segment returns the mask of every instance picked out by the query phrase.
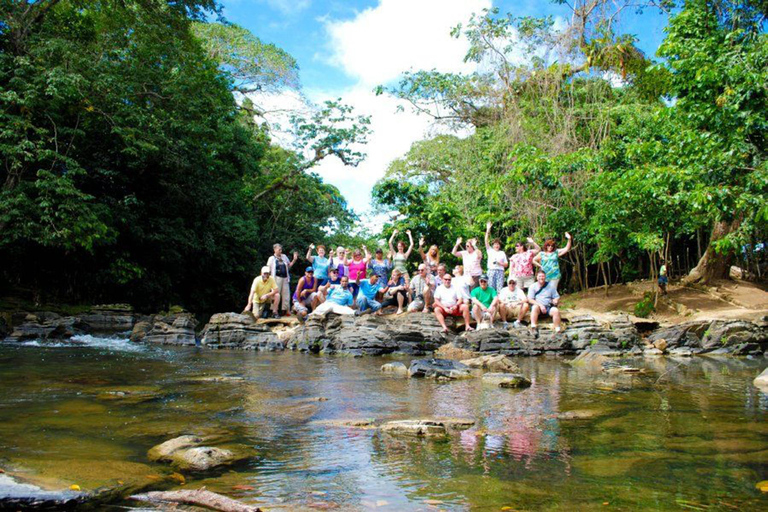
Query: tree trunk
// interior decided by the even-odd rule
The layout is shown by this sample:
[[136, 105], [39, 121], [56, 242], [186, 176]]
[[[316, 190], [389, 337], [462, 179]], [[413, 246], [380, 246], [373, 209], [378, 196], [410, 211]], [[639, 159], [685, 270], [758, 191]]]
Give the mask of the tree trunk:
[[695, 268], [684, 278], [683, 282], [687, 284], [709, 284], [718, 279], [728, 279], [731, 263], [733, 259], [733, 253], [729, 252], [724, 254], [717, 253], [714, 248], [714, 243], [723, 238], [739, 227], [739, 220], [735, 220], [730, 222], [720, 221], [715, 223], [709, 243], [704, 253]]

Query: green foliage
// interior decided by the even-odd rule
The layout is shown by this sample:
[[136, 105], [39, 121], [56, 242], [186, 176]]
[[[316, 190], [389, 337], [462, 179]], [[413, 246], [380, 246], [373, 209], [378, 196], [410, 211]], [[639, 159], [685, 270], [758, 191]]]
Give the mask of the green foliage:
[[[238, 107], [233, 94], [250, 88], [273, 89], [298, 86], [297, 64], [286, 52], [265, 43], [238, 26], [204, 22], [205, 16], [219, 12], [211, 1], [49, 1], [0, 2], [0, 159], [0, 279], [3, 284], [30, 291], [36, 300], [125, 301], [150, 310], [178, 303], [197, 312], [240, 308], [254, 274], [265, 261], [275, 240], [298, 250], [339, 230], [348, 230], [354, 219], [339, 191], [309, 172], [305, 156], [272, 146], [268, 132], [254, 123], [252, 113]], [[334, 106], [309, 119], [302, 133], [311, 131], [311, 122], [324, 122], [314, 133], [331, 150], [343, 155], [349, 137], [360, 143], [360, 129], [335, 125], [352, 112]], [[361, 153], [349, 150], [348, 159], [362, 158]]]
[[655, 303], [654, 294], [651, 292], [646, 292], [643, 297], [639, 302], [635, 304], [634, 308], [634, 312], [635, 316], [642, 318], [647, 318], [655, 309], [654, 301]]

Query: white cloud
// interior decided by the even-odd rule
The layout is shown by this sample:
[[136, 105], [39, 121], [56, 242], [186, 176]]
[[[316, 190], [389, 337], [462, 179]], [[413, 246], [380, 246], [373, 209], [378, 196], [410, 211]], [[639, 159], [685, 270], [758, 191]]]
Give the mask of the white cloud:
[[378, 6], [363, 10], [354, 19], [346, 21], [326, 21], [325, 25], [330, 38], [331, 55], [328, 61], [358, 80], [358, 84], [370, 87], [393, 80], [404, 71], [435, 68], [447, 72], [469, 71], [472, 67], [462, 61], [468, 47], [465, 40], [451, 38], [450, 33], [451, 28], [468, 20], [472, 14], [491, 7], [491, 0], [381, 0]]

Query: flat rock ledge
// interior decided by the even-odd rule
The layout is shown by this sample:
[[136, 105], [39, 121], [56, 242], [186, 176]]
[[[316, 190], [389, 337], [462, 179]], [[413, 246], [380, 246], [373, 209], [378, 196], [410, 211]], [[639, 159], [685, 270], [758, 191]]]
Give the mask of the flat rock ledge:
[[475, 420], [464, 418], [446, 418], [437, 417], [433, 418], [410, 419], [389, 421], [378, 424], [372, 419], [334, 420], [320, 420], [312, 423], [319, 425], [334, 428], [342, 428], [376, 430], [394, 436], [401, 436], [440, 439], [447, 437], [451, 433], [472, 428], [475, 424]]

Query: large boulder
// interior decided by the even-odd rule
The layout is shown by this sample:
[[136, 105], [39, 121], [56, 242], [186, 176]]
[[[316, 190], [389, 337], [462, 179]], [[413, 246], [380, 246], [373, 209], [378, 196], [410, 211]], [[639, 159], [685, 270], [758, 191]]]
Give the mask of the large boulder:
[[443, 438], [451, 432], [470, 428], [475, 424], [475, 420], [458, 418], [428, 418], [426, 419], [419, 419], [391, 421], [383, 424], [379, 427], [381, 431], [393, 435], [400, 435], [433, 438]]
[[90, 326], [84, 322], [78, 317], [62, 317], [56, 313], [46, 312], [41, 312], [37, 313], [31, 313], [26, 315], [23, 322], [16, 326], [5, 339], [6, 341], [17, 342], [31, 340], [59, 340], [68, 339], [76, 335], [87, 334], [90, 332]]
[[409, 376], [415, 378], [431, 378], [443, 380], [456, 380], [460, 379], [471, 378], [472, 375], [469, 367], [457, 361], [442, 359], [422, 359], [412, 361], [409, 370]]
[[100, 334], [111, 334], [121, 332], [132, 331], [137, 318], [131, 305], [125, 304], [113, 304], [111, 305], [100, 305], [92, 307], [89, 313], [81, 316], [82, 321], [89, 325], [93, 333]]
[[474, 358], [462, 360], [461, 362], [471, 368], [477, 368], [491, 372], [516, 373], [520, 371], [520, 369], [516, 363], [508, 356], [501, 354], [494, 354], [490, 355], [485, 355]]
[[358, 317], [336, 315], [331, 313], [323, 317], [310, 315], [304, 325], [297, 327], [289, 337], [288, 348], [301, 351], [331, 353], [345, 353], [355, 355], [380, 355], [392, 353], [403, 353], [413, 355], [424, 355], [432, 352], [445, 342], [441, 329], [433, 315], [418, 313], [395, 316], [385, 316], [365, 315]]
[[150, 449], [147, 455], [150, 461], [171, 463], [175, 468], [184, 471], [206, 471], [223, 466], [230, 465], [249, 456], [245, 453], [222, 447], [201, 446], [207, 439], [199, 436], [185, 435], [167, 441]]
[[196, 345], [196, 340], [195, 329], [197, 322], [192, 314], [184, 312], [170, 315], [158, 315], [152, 318], [152, 327], [140, 341], [147, 343], [170, 345]]
[[251, 314], [223, 313], [213, 315], [201, 333], [201, 343], [209, 348], [222, 349], [265, 350], [284, 350], [284, 344], [270, 328], [262, 324], [258, 324]]
[[704, 350], [714, 350], [726, 347], [741, 348], [734, 351], [739, 355], [744, 355], [748, 353], [763, 353], [768, 346], [768, 328], [759, 326], [751, 322], [739, 320], [728, 320], [726, 321], [715, 321], [711, 323], [701, 339], [701, 345]]

